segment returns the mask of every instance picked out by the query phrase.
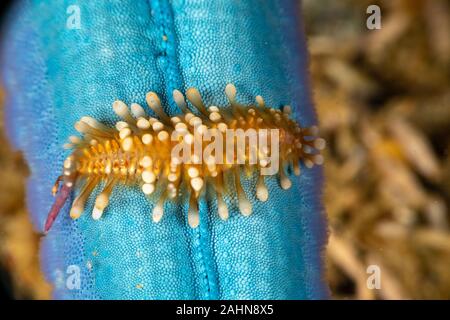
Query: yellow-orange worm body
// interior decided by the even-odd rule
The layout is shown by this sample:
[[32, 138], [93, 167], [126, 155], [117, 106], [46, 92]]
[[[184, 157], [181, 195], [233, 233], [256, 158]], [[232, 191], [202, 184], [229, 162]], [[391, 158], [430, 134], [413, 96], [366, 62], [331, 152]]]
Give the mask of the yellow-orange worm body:
[[[78, 218], [84, 210], [86, 201], [97, 185], [102, 184], [104, 188], [97, 197], [92, 213], [93, 219], [99, 220], [109, 203], [109, 199], [115, 185], [139, 183], [145, 195], [159, 194], [151, 214], [153, 222], [159, 222], [163, 216], [165, 201], [180, 199], [185, 195], [189, 195], [188, 223], [192, 227], [197, 227], [199, 223], [198, 201], [207, 186], [212, 186], [216, 196], [219, 217], [225, 221], [229, 215], [224, 196], [227, 192], [224, 181], [226, 175], [233, 175], [240, 213], [246, 216], [251, 214], [253, 208], [240, 183], [242, 169], [249, 173], [257, 171], [259, 175], [255, 188], [257, 198], [264, 203], [269, 197], [262, 172], [269, 164], [268, 158], [274, 159], [270, 142], [265, 146], [247, 144], [243, 150], [236, 150], [229, 160], [225, 151], [223, 157], [227, 161], [219, 162], [216, 157], [201, 159], [195, 151], [187, 162], [173, 152], [174, 148], [181, 145], [191, 150], [196, 145], [201, 147], [200, 156], [209, 145], [208, 141], [195, 141], [208, 130], [224, 137], [221, 143], [225, 143], [225, 133], [231, 130], [247, 130], [252, 129], [259, 133], [264, 130], [275, 129], [279, 132], [279, 145], [276, 156], [280, 168], [277, 173], [282, 189], [288, 189], [292, 185], [285, 170], [289, 165], [296, 176], [300, 174], [300, 160], [308, 168], [322, 164], [324, 159], [319, 153], [325, 146], [325, 140], [317, 137], [318, 131], [317, 127], [302, 128], [298, 123], [290, 118], [290, 106], [284, 106], [282, 110], [267, 107], [262, 97], [256, 96], [256, 105], [244, 106], [236, 102], [236, 88], [229, 83], [224, 90], [230, 104], [229, 108], [206, 107], [197, 89], [189, 88], [185, 95], [195, 111], [191, 111], [182, 93], [177, 90], [173, 92], [174, 100], [181, 110], [181, 114], [171, 117], [164, 112], [158, 97], [153, 91], [146, 95], [147, 104], [159, 118], [149, 117], [140, 105], [134, 103], [129, 107], [120, 101], [114, 101], [113, 109], [123, 120], [116, 123], [116, 128], [110, 128], [90, 117], [84, 117], [74, 125], [82, 137], [71, 136], [65, 147], [74, 149], [72, 154], [66, 158], [62, 175], [58, 178], [53, 189], [55, 195], [58, 191], [60, 181], [63, 185], [45, 223], [45, 233], [49, 230], [76, 183], [81, 186], [80, 192], [73, 202], [69, 215], [74, 219]], [[253, 151], [256, 156], [256, 161], [251, 161]]]

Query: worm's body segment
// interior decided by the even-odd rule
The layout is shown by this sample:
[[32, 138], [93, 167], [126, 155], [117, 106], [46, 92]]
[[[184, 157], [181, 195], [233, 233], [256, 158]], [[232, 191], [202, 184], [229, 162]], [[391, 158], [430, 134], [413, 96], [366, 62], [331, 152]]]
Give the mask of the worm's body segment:
[[149, 117], [140, 105], [132, 104], [129, 109], [121, 100], [113, 102], [113, 110], [124, 120], [117, 122], [116, 128], [110, 128], [89, 117], [84, 117], [74, 125], [83, 137], [72, 136], [66, 147], [74, 149], [72, 153], [64, 162], [63, 175], [56, 181], [53, 193], [57, 193], [60, 180], [64, 184], [47, 218], [44, 232], [48, 231], [75, 184], [82, 186], [80, 192], [73, 202], [69, 215], [75, 220], [82, 214], [87, 199], [96, 186], [101, 184], [103, 189], [96, 199], [92, 217], [98, 221], [108, 205], [111, 192], [116, 184], [140, 184], [143, 193], [156, 199], [151, 215], [154, 222], [159, 222], [163, 215], [165, 201], [189, 198], [188, 222], [192, 228], [199, 225], [198, 200], [209, 185], [215, 191], [220, 219], [226, 220], [230, 216], [223, 196], [227, 193], [224, 182], [227, 176], [233, 177], [240, 212], [248, 217], [252, 211], [252, 206], [240, 183], [241, 171], [251, 173], [255, 170], [260, 174], [255, 187], [257, 199], [265, 202], [269, 196], [264, 180], [264, 175], [278, 175], [281, 187], [286, 190], [292, 185], [285, 170], [289, 166], [296, 175], [300, 174], [299, 160], [308, 168], [324, 163], [320, 152], [325, 146], [325, 141], [317, 136], [317, 127], [301, 128], [299, 124], [290, 118], [290, 106], [285, 106], [282, 111], [267, 107], [261, 97], [257, 96], [255, 105], [243, 106], [236, 102], [236, 88], [230, 84], [224, 89], [230, 103], [229, 108], [206, 107], [197, 89], [191, 88], [187, 90], [186, 95], [196, 113], [190, 110], [181, 92], [175, 90], [172, 96], [183, 113], [170, 118], [163, 110], [158, 96], [152, 92], [147, 93], [146, 102], [159, 118]]

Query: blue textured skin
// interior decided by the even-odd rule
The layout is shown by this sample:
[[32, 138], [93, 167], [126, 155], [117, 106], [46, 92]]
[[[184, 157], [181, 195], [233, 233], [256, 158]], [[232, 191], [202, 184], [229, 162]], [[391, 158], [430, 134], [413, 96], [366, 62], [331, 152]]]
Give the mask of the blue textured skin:
[[[35, 227], [41, 231], [53, 199], [50, 194], [52, 184], [61, 171], [62, 161], [69, 153], [61, 147], [70, 134], [74, 134], [73, 124], [82, 116], [89, 115], [110, 124], [117, 120], [110, 105], [116, 99], [145, 105], [145, 92], [153, 90], [162, 96], [168, 113], [179, 112], [168, 95], [176, 88], [183, 91], [192, 86], [198, 87], [208, 104], [225, 106], [224, 86], [230, 82], [236, 85], [240, 103], [251, 103], [257, 94], [263, 95], [269, 105], [291, 104], [296, 118], [304, 127], [316, 123], [316, 116], [310, 98], [306, 71], [307, 56], [297, 1], [268, 0], [264, 1], [197, 0], [53, 1], [20, 1], [11, 11], [2, 38], [2, 78], [7, 93], [6, 110], [8, 133], [16, 148], [22, 149], [32, 171], [27, 188], [29, 206]], [[66, 204], [49, 234], [42, 240], [41, 261], [48, 280], [54, 284], [54, 297], [65, 299], [318, 299], [329, 296], [323, 277], [322, 251], [326, 240], [326, 230], [321, 201], [322, 173], [321, 168], [307, 169], [302, 167], [302, 177], [293, 177], [293, 186], [288, 192], [281, 189], [276, 178], [267, 179], [271, 198], [265, 203], [257, 202], [254, 195], [255, 180], [242, 180], [254, 207], [254, 214], [244, 218], [227, 198], [232, 216], [226, 223], [218, 219], [215, 200], [203, 200], [200, 204], [201, 227], [192, 230], [187, 224], [187, 205], [166, 204], [166, 215], [159, 224], [153, 224], [150, 215], [152, 206], [137, 187], [117, 187], [102, 220], [93, 221], [90, 214], [95, 196], [91, 196], [85, 214], [76, 221], [70, 220]], [[75, 3], [81, 8], [81, 30], [66, 29], [67, 7]], [[68, 265], [81, 266], [81, 290], [69, 290], [66, 286]]]

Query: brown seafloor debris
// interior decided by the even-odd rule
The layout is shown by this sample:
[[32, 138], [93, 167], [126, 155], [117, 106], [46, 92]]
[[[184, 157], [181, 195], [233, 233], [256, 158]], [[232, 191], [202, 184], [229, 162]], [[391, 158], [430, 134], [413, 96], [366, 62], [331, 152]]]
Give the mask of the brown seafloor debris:
[[34, 231], [32, 226], [26, 209], [24, 200], [25, 178], [28, 172], [20, 153], [12, 150], [7, 140], [4, 132], [3, 115], [3, 93], [0, 91], [0, 143], [0, 195], [0, 266], [8, 272], [11, 278], [13, 284], [12, 289], [14, 297], [19, 298], [48, 299], [50, 296], [51, 287], [45, 280], [40, 269], [38, 251], [40, 239], [38, 234]]
[[[328, 277], [333, 297], [364, 299], [450, 299], [450, 234], [449, 229], [450, 179], [450, 85], [449, 4], [445, 1], [406, 0], [386, 1], [312, 1], [304, 0], [311, 57], [311, 71], [315, 98], [322, 129], [329, 146], [326, 155], [326, 179], [325, 202], [329, 219], [331, 235], [328, 248]], [[370, 31], [365, 28], [365, 10], [369, 4], [378, 4], [382, 10], [382, 30]], [[372, 290], [367, 288], [368, 266], [376, 264], [381, 269], [381, 290]]]

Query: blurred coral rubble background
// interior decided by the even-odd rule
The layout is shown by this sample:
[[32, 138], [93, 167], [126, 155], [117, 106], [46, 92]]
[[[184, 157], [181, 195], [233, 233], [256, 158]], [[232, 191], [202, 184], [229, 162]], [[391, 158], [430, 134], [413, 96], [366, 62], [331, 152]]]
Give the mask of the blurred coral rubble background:
[[[447, 0], [303, 0], [303, 11], [310, 53], [310, 67], [313, 92], [322, 133], [328, 142], [326, 153], [324, 199], [329, 222], [330, 237], [326, 257], [328, 282], [334, 299], [450, 299], [450, 157], [450, 8]], [[19, 152], [12, 150], [8, 143], [1, 122], [0, 127], [0, 267], [1, 295], [17, 298], [44, 299], [51, 296], [51, 287], [45, 281], [40, 271], [38, 250], [40, 236], [34, 232], [26, 212], [24, 189], [28, 169]], [[381, 8], [382, 30], [368, 30], [366, 26], [366, 8], [374, 4]], [[367, 270], [370, 265], [379, 266], [381, 273], [381, 289], [368, 289], [367, 280], [370, 275]], [[0, 107], [0, 115], [3, 120], [3, 111]]]

